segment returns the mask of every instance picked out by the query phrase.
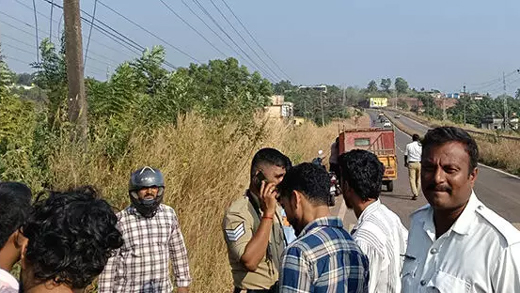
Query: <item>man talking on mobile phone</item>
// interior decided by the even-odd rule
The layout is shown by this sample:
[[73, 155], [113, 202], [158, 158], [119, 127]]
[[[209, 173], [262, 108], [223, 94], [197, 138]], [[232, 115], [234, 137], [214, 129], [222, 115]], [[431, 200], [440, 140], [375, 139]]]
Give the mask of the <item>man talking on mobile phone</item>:
[[228, 250], [228, 254], [234, 282], [234, 293], [243, 293], [276, 292], [279, 265], [283, 251], [287, 244], [284, 236], [282, 214], [281, 208], [277, 202], [277, 191], [276, 187], [282, 180], [291, 164], [290, 159], [277, 150], [270, 148], [265, 148], [258, 151], [253, 158], [251, 167], [249, 188], [241, 198], [233, 202], [226, 212], [223, 221], [223, 231]]

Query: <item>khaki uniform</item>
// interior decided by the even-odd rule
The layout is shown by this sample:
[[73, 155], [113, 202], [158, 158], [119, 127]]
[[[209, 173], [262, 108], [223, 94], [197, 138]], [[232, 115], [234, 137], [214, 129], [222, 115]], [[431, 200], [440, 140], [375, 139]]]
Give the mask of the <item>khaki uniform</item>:
[[[227, 244], [229, 260], [231, 266], [234, 283], [235, 288], [256, 290], [263, 289], [268, 289], [278, 281], [278, 272], [283, 251], [286, 245], [282, 225], [281, 209], [277, 208], [275, 216], [273, 218], [273, 224], [266, 254], [254, 272], [249, 272], [243, 265], [240, 260], [245, 250], [246, 246], [256, 232], [260, 224], [261, 218], [245, 193], [246, 195], [232, 203], [224, 215], [223, 226], [224, 238]], [[255, 205], [259, 206], [258, 201]]]

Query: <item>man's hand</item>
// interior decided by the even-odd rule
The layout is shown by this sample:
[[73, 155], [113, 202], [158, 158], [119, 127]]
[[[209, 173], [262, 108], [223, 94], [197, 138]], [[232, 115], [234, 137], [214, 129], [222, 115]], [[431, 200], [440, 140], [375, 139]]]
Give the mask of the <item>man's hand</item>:
[[276, 195], [277, 197], [276, 185], [273, 183], [267, 183], [263, 180], [262, 183], [260, 190], [260, 196], [261, 208], [264, 215], [269, 217], [273, 217], [276, 211], [277, 203]]
[[177, 289], [177, 293], [189, 293], [189, 291], [188, 287], [178, 287]]

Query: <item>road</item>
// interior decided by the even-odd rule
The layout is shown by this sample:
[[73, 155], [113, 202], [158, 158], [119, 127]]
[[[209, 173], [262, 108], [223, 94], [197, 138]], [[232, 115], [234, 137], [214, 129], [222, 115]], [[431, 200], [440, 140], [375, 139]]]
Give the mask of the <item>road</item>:
[[[512, 223], [518, 228], [520, 228], [520, 178], [492, 168], [479, 164], [479, 174], [474, 189], [477, 196], [484, 204]], [[385, 192], [383, 186], [383, 192], [380, 198], [382, 202], [399, 215], [404, 225], [408, 228], [410, 223], [409, 216], [413, 211], [427, 203], [426, 199], [421, 195], [417, 201], [411, 201], [411, 192], [407, 178], [408, 178], [407, 168], [403, 165], [404, 150], [407, 143], [411, 142], [411, 137], [397, 128], [395, 133], [399, 167], [398, 168], [398, 180], [394, 184], [394, 192]], [[356, 221], [352, 211], [346, 209], [342, 200], [338, 198], [336, 206], [332, 210], [333, 213], [342, 217], [347, 228], [351, 227]], [[414, 129], [418, 134], [422, 135], [426, 133], [428, 127], [401, 115], [400, 122], [410, 129]], [[377, 120], [377, 111], [367, 110], [372, 120]], [[377, 123], [372, 126], [380, 126]]]

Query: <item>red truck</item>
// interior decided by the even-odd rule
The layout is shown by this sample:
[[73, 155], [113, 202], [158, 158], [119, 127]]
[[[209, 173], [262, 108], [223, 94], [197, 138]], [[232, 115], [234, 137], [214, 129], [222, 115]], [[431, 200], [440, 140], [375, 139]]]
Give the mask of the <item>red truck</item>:
[[395, 137], [393, 128], [389, 129], [375, 128], [367, 128], [365, 129], [349, 129], [341, 131], [339, 137], [339, 145], [340, 155], [354, 149], [361, 149], [373, 152], [383, 164], [385, 166], [385, 170], [383, 178], [383, 184], [389, 192], [393, 192], [393, 181], [397, 179], [397, 166], [398, 166], [395, 143]]

